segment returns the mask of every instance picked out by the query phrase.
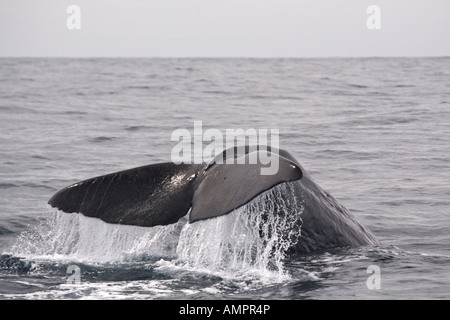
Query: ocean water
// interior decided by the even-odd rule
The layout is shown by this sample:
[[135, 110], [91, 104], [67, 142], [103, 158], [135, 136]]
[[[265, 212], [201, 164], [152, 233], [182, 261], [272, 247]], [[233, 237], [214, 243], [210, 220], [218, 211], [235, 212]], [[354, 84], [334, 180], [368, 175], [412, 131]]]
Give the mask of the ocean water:
[[[450, 299], [450, 58], [233, 59], [108, 59], [0, 58], [0, 299], [404, 299]], [[202, 121], [203, 129], [279, 129], [280, 147], [290, 152], [323, 188], [329, 192], [375, 234], [381, 244], [375, 247], [341, 248], [304, 255], [286, 256], [290, 238], [282, 237], [286, 232], [298, 234], [302, 231], [289, 220], [270, 219], [264, 223], [277, 232], [262, 235], [255, 226], [264, 205], [289, 192], [289, 184], [279, 185], [226, 216], [190, 224], [183, 218], [176, 224], [150, 228], [114, 225], [76, 214], [65, 214], [49, 207], [46, 202], [59, 189], [86, 178], [153, 163], [170, 161], [173, 130], [183, 128], [193, 132], [194, 121]], [[301, 217], [302, 203], [283, 204], [294, 215]], [[378, 287], [373, 286], [373, 276], [378, 276]]]

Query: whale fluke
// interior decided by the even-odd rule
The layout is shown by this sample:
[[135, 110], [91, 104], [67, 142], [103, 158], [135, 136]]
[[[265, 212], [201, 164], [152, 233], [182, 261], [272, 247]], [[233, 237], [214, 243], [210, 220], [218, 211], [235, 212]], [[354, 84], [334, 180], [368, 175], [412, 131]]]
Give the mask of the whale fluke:
[[290, 160], [280, 156], [278, 172], [273, 175], [261, 175], [262, 164], [250, 164], [249, 159], [253, 152], [243, 155], [243, 164], [228, 164], [224, 163], [198, 164], [189, 165], [185, 164], [164, 163], [145, 166], [100, 176], [75, 183], [57, 192], [48, 202], [52, 206], [69, 213], [77, 212], [89, 217], [99, 218], [105, 222], [150, 227], [157, 225], [166, 225], [176, 222], [192, 208], [189, 218], [191, 222], [223, 215], [245, 204], [261, 193], [280, 183], [300, 179], [303, 175], [298, 165]]
[[[193, 223], [227, 214], [249, 202], [260, 194], [282, 183], [290, 183], [297, 197], [301, 199], [303, 210], [301, 217], [301, 238], [293, 247], [295, 252], [304, 253], [322, 249], [347, 246], [375, 245], [379, 242], [368, 229], [357, 221], [352, 214], [327, 192], [317, 185], [292, 155], [282, 149], [256, 149], [246, 147], [244, 155], [231, 152], [237, 150], [227, 149], [208, 164], [185, 164], [163, 163], [149, 165], [100, 176], [69, 185], [56, 193], [47, 203], [67, 213], [77, 212], [89, 217], [98, 218], [108, 223], [122, 224], [148, 227], [175, 223], [189, 212], [189, 222]], [[262, 151], [277, 157], [278, 169], [274, 174], [262, 175], [261, 169], [267, 167], [259, 163], [252, 164], [251, 159]], [[232, 157], [239, 161], [232, 163], [226, 162]]]
[[191, 176], [196, 174], [197, 167], [183, 164], [177, 165], [170, 163], [161, 163], [131, 169], [96, 177], [72, 184], [57, 192], [48, 202], [52, 206], [68, 213], [77, 212], [89, 217], [95, 217], [109, 223], [143, 226], [148, 227], [173, 223], [186, 214], [190, 208], [193, 192]]

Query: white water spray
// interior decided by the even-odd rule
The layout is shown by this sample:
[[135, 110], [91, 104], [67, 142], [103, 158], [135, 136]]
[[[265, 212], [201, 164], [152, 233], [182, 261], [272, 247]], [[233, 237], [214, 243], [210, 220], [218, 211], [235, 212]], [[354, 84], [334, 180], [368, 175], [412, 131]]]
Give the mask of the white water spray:
[[227, 215], [187, 224], [187, 217], [182, 218], [177, 223], [165, 226], [143, 227], [109, 224], [98, 219], [86, 217], [80, 214], [67, 214], [54, 210], [46, 215], [45, 219], [38, 225], [21, 235], [12, 249], [13, 253], [31, 259], [40, 259], [66, 262], [71, 261], [86, 263], [116, 263], [138, 261], [147, 257], [172, 261], [175, 265], [206, 272], [223, 273], [229, 276], [247, 274], [284, 276], [283, 262], [287, 251], [300, 237], [302, 205], [289, 184], [281, 184], [262, 194], [247, 204]]
[[301, 229], [301, 214], [303, 210], [303, 206], [299, 204], [294, 194], [287, 184], [282, 184], [271, 189], [244, 206], [227, 215], [186, 225], [181, 232], [177, 250], [177, 255], [179, 260], [188, 262], [192, 265], [197, 267], [215, 271], [236, 272], [257, 271], [262, 272], [277, 272], [280, 276], [284, 275], [283, 263], [288, 249], [299, 240]]
[[148, 256], [153, 257], [174, 258], [180, 230], [187, 220], [185, 218], [174, 224], [149, 228], [134, 226], [111, 224], [106, 223], [98, 219], [86, 217], [80, 214], [68, 214], [52, 210], [42, 222], [26, 232], [22, 233], [12, 250], [15, 255], [25, 256], [30, 259], [36, 259], [79, 262], [86, 263], [113, 263], [141, 259]]

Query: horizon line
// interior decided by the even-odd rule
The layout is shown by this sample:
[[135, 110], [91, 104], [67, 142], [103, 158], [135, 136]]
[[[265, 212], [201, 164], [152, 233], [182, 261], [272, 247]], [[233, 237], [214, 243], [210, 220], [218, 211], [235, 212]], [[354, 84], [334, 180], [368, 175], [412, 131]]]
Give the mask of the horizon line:
[[119, 59], [123, 58], [132, 59], [360, 59], [364, 58], [369, 59], [392, 58], [449, 58], [450, 54], [448, 55], [413, 55], [409, 56], [403, 55], [392, 55], [380, 56], [376, 55], [372, 56], [107, 56], [103, 55], [83, 56], [76, 56], [30, 55], [31, 56], [23, 55], [10, 56], [6, 55], [0, 55], [0, 59], [21, 58], [29, 59], [30, 58], [36, 58], [75, 59]]

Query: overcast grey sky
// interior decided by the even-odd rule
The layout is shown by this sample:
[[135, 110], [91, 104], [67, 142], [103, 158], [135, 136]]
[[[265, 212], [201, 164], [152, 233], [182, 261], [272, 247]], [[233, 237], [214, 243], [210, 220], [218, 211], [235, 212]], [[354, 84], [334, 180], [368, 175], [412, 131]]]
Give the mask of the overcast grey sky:
[[[320, 57], [343, 56], [450, 56], [450, 0], [215, 0], [6, 0], [0, 0], [0, 56], [113, 56], [156, 57]], [[70, 30], [65, 23], [71, 15], [65, 12], [69, 5], [77, 5], [80, 9], [80, 29]], [[370, 5], [377, 5], [380, 9], [380, 29], [370, 30], [365, 23], [371, 15], [365, 12]]]

